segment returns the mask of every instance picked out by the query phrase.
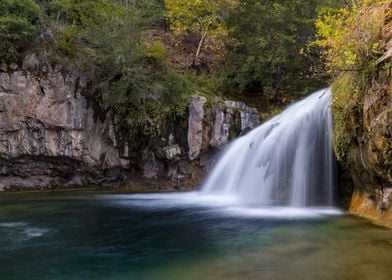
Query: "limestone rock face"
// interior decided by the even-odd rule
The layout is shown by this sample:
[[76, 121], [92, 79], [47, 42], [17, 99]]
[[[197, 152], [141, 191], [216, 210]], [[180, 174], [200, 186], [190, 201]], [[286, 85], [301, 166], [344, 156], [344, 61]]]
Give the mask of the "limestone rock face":
[[158, 180], [163, 177], [170, 181], [171, 186], [175, 189], [200, 185], [205, 174], [210, 171], [216, 159], [215, 155], [217, 151], [230, 141], [240, 136], [260, 124], [260, 115], [257, 109], [249, 107], [241, 102], [227, 101], [214, 104], [209, 104], [204, 96], [194, 95], [189, 98], [188, 108], [188, 114], [183, 117], [168, 118], [160, 129], [161, 135], [152, 137], [146, 136], [146, 145], [142, 148], [144, 152], [139, 157], [143, 158], [140, 166], [144, 177], [149, 179]]
[[149, 191], [148, 186], [154, 184], [159, 185], [159, 189], [178, 189], [184, 186], [197, 186], [203, 178], [204, 173], [210, 169], [214, 160], [214, 152], [221, 148], [231, 140], [258, 125], [260, 120], [258, 111], [240, 102], [228, 101], [213, 105], [208, 104], [205, 97], [198, 95], [191, 96], [187, 108], [187, 114], [174, 116], [166, 115], [159, 116], [150, 123], [148, 129], [130, 124], [126, 127], [118, 125], [117, 117], [111, 109], [102, 109], [88, 93], [89, 86], [86, 78], [74, 69], [50, 64], [44, 55], [31, 54], [25, 57], [22, 65], [0, 64], [0, 191], [12, 191], [30, 189], [46, 189], [55, 187], [92, 186], [109, 186], [121, 184], [131, 184], [136, 177], [142, 187], [137, 191]]
[[104, 170], [116, 168], [123, 168], [127, 166], [127, 159], [121, 157], [118, 150], [108, 132], [113, 128], [111, 112], [108, 112], [103, 121], [95, 118], [93, 110], [88, 108], [86, 99], [81, 95], [82, 87], [79, 74], [75, 71], [71, 71], [65, 74], [55, 71], [51, 71], [46, 74], [35, 74], [30, 71], [38, 71], [40, 63], [35, 55], [25, 58], [23, 70], [16, 66], [10, 67], [4, 67], [0, 73], [0, 163], [1, 168], [0, 188], [21, 187], [47, 187], [59, 184], [80, 184], [99, 183], [107, 179]]
[[260, 117], [259, 113], [257, 109], [246, 106], [244, 103], [236, 101], [226, 101], [224, 106], [216, 106], [212, 109], [215, 116], [215, 119], [213, 123], [212, 132], [210, 143], [212, 147], [217, 148], [221, 148], [231, 140], [237, 136], [241, 135], [247, 131], [252, 129], [260, 125]]
[[189, 125], [188, 130], [188, 135], [187, 137], [189, 150], [188, 155], [189, 160], [193, 160], [198, 157], [202, 146], [202, 135], [203, 125], [204, 109], [204, 105], [206, 102], [206, 98], [198, 95], [193, 95], [190, 100], [188, 108], [189, 112], [188, 125]]
[[189, 105], [189, 114], [188, 143], [189, 149], [188, 156], [191, 161], [199, 157], [200, 151], [207, 148], [220, 149], [231, 140], [260, 125], [260, 115], [257, 109], [246, 106], [243, 102], [233, 101], [225, 101], [224, 104], [220, 104], [205, 106], [206, 98], [195, 95], [191, 97]]
[[[378, 223], [392, 227], [392, 122], [392, 82], [391, 69], [386, 69], [385, 63], [390, 63], [391, 58], [387, 58], [382, 61], [376, 74], [369, 81], [365, 90], [361, 93], [361, 97], [358, 103], [359, 112], [353, 112], [353, 116], [347, 120], [347, 125], [352, 128], [352, 132], [353, 139], [350, 144], [346, 159], [342, 164], [345, 170], [351, 175], [354, 192], [351, 201], [350, 209], [352, 213], [372, 219]], [[390, 42], [390, 37], [392, 33], [392, 21], [385, 25], [383, 32], [384, 38], [385, 54], [389, 53], [392, 49]], [[340, 186], [344, 188], [348, 186]]]
[[[349, 148], [347, 158], [343, 164], [351, 175], [354, 193], [350, 209], [353, 213], [370, 218], [382, 224], [392, 226], [392, 196], [390, 195], [392, 187], [392, 78], [387, 71], [380, 71], [377, 78], [370, 82], [368, 88], [363, 96], [362, 116], [359, 129], [355, 130], [354, 139]], [[357, 127], [360, 120], [352, 119], [352, 127]]]

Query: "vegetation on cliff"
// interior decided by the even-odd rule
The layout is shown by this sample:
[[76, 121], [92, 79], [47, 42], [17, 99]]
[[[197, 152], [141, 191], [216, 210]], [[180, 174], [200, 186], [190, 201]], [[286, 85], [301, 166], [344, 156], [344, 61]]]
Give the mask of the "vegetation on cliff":
[[[363, 92], [371, 77], [381, 68], [389, 68], [391, 64], [381, 64], [377, 61], [384, 53], [384, 45], [382, 41], [382, 28], [390, 10], [389, 1], [383, 0], [360, 0], [351, 5], [344, 6], [337, 9], [329, 8], [322, 9], [316, 22], [318, 39], [315, 43], [324, 48], [323, 54], [326, 62], [327, 70], [334, 76], [333, 88], [334, 96], [333, 101], [335, 132], [335, 143], [336, 153], [339, 160], [345, 161], [350, 144], [354, 141], [361, 141], [368, 136], [362, 134], [362, 103]], [[351, 119], [356, 119], [356, 127], [352, 126]]]
[[64, 0], [5, 0], [0, 3], [0, 38], [3, 43], [0, 47], [0, 61], [17, 62], [28, 52], [44, 53], [55, 63], [72, 64], [91, 78], [90, 94], [103, 109], [113, 108], [121, 121], [142, 127], [149, 126], [154, 119], [164, 113], [182, 116], [185, 112], [185, 104], [191, 94], [197, 92], [208, 97], [209, 102], [216, 102], [215, 96], [232, 96], [263, 107], [262, 111], [276, 112], [279, 106], [327, 84], [330, 76], [334, 77], [334, 93], [335, 141], [338, 158], [345, 159], [352, 136], [352, 129], [345, 121], [350, 116], [360, 114], [359, 93], [376, 67], [376, 62], [383, 52], [383, 47], [380, 41], [380, 29], [386, 14], [387, 0], [373, 0], [341, 1], [337, 0], [309, 1], [271, 1], [237, 0], [203, 1], [115, 0]]
[[28, 48], [39, 33], [41, 21], [42, 13], [40, 6], [32, 0], [20, 0], [16, 1], [12, 0], [1, 0], [0, 5], [0, 61], [14, 61], [18, 59], [19, 54]]
[[198, 91], [214, 103], [214, 95], [233, 95], [259, 106], [267, 105], [271, 102], [285, 103], [327, 83], [321, 61], [320, 48], [308, 45], [315, 37], [315, 22], [317, 11], [321, 6], [332, 7], [339, 5], [340, 0], [306, 1], [270, 1], [264, 2], [249, 0], [196, 1], [122, 0], [77, 1], [73, 0], [6, 0], [1, 2], [0, 22], [0, 37], [4, 43], [0, 48], [0, 60], [8, 62], [19, 62], [27, 52], [46, 53], [53, 63], [72, 64], [89, 75], [92, 80], [92, 95], [103, 108], [113, 107], [124, 122], [142, 122], [168, 111], [182, 114], [185, 110], [185, 102], [191, 94]]
[[291, 94], [299, 96], [326, 85], [326, 75], [324, 75], [323, 64], [320, 58], [320, 49], [314, 46], [309, 46], [310, 42], [315, 39], [315, 21], [318, 9], [325, 6], [330, 7], [337, 5], [339, 1], [260, 1], [240, 1], [239, 7], [228, 18], [230, 40], [227, 45], [228, 52], [225, 67], [225, 81], [228, 91], [239, 93], [248, 93], [268, 96], [275, 99], [282, 94]]

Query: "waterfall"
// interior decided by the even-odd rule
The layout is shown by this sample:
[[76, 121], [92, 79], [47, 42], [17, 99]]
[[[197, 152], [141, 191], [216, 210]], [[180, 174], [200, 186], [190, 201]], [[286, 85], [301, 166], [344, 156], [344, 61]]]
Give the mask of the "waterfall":
[[203, 185], [202, 193], [207, 194], [233, 196], [239, 201], [246, 204], [269, 205], [284, 205], [296, 207], [317, 206], [331, 206], [334, 200], [335, 178], [335, 160], [332, 148], [332, 117], [330, 105], [331, 92], [329, 88], [314, 93], [289, 107], [280, 114], [236, 140], [229, 145]]

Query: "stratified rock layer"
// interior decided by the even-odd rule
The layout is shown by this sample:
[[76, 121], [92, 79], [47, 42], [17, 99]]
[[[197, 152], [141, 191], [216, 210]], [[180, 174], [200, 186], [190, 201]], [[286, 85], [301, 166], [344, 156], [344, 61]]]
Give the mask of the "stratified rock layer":
[[[101, 184], [107, 181], [117, 181], [123, 176], [119, 173], [114, 176], [108, 176], [104, 173], [111, 169], [125, 169], [128, 164], [127, 158], [122, 158], [115, 144], [115, 138], [111, 132], [114, 128], [110, 111], [103, 122], [95, 118], [93, 110], [87, 106], [87, 100], [80, 94], [84, 87], [83, 81], [76, 71], [70, 71], [66, 74], [53, 70], [46, 73], [39, 71], [39, 60], [33, 62], [29, 61], [24, 63], [25, 69], [21, 69], [16, 66], [3, 67], [0, 78], [0, 189], [36, 187], [44, 188], [54, 185], [68, 185]], [[34, 65], [33, 70], [39, 72], [30, 72], [27, 68], [29, 63]]]
[[179, 118], [158, 120], [162, 125], [159, 135], [144, 134], [132, 127], [120, 129], [116, 123], [116, 117], [111, 109], [96, 111], [97, 105], [84, 94], [88, 90], [87, 81], [77, 70], [65, 69], [60, 65], [52, 65], [42, 56], [31, 54], [24, 59], [23, 65], [9, 65], [2, 63], [0, 67], [0, 190], [44, 189], [56, 187], [96, 185], [100, 186], [124, 184], [137, 178], [158, 183], [164, 186], [163, 180], [170, 187], [180, 188], [187, 181], [188, 186], [200, 184], [204, 172], [211, 164], [214, 150], [219, 149], [230, 140], [259, 124], [259, 115], [256, 109], [250, 108], [239, 102], [228, 102], [224, 105], [206, 105], [206, 98], [197, 95], [191, 96], [188, 107], [188, 113], [183, 119]]

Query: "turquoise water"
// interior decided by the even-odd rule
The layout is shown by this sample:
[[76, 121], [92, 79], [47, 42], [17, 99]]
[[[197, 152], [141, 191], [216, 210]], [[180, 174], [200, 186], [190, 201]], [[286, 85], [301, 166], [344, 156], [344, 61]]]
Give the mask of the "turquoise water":
[[165, 195], [152, 194], [148, 195], [44, 194], [28, 194], [24, 195], [0, 195], [0, 280], [85, 279], [120, 280], [131, 279], [166, 280], [274, 279], [310, 279], [392, 279], [392, 231], [374, 226], [363, 220], [345, 214], [333, 209], [292, 210], [283, 208], [267, 208], [263, 209], [234, 207], [224, 201], [197, 198], [195, 194]]

